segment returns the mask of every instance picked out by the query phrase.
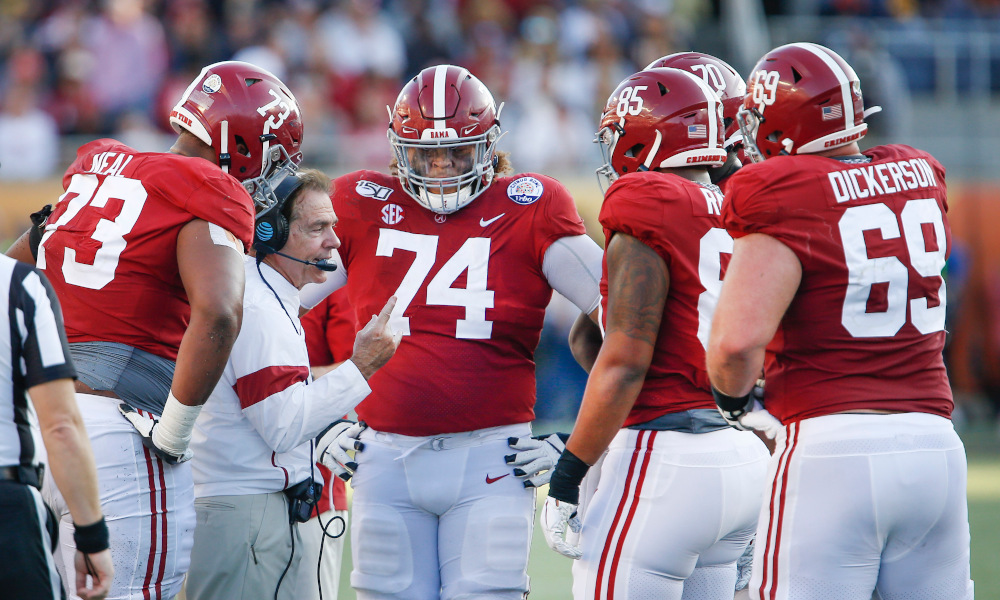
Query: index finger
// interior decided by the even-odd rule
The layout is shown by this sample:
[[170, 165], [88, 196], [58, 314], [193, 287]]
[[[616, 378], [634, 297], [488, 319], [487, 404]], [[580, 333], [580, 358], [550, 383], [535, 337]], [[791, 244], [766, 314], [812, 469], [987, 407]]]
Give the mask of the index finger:
[[396, 304], [397, 300], [395, 296], [391, 296], [388, 300], [378, 316], [376, 320], [378, 325], [383, 325], [388, 322], [390, 315]]

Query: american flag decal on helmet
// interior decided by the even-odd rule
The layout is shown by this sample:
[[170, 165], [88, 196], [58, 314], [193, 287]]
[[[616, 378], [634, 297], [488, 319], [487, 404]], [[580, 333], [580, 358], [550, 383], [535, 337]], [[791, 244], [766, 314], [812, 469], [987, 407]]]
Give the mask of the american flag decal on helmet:
[[707, 138], [707, 132], [706, 125], [702, 124], [697, 124], [695, 125], [689, 125], [687, 130], [688, 138]]
[[838, 119], [843, 117], [843, 109], [842, 105], [839, 104], [831, 106], [826, 106], [822, 107], [822, 120], [826, 121], [827, 120]]

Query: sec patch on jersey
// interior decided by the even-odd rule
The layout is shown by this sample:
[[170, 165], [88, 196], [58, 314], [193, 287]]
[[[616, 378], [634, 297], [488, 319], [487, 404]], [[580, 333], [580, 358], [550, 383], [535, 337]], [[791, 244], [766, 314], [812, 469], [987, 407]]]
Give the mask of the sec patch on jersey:
[[507, 188], [507, 196], [514, 202], [521, 205], [529, 205], [537, 201], [541, 196], [544, 190], [543, 184], [537, 178], [525, 176], [517, 179], [510, 183]]

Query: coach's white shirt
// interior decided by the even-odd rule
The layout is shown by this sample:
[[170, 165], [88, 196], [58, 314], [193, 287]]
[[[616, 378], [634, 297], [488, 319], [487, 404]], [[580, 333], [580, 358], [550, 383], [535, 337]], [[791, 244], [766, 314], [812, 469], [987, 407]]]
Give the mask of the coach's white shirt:
[[371, 392], [367, 382], [353, 362], [347, 361], [335, 370], [314, 381], [310, 374], [307, 349], [298, 316], [299, 302], [298, 290], [267, 264], [257, 265], [255, 259], [247, 257], [245, 264], [246, 279], [242, 327], [220, 381], [197, 419], [191, 444], [194, 455], [192, 465], [196, 497], [266, 493], [279, 491], [308, 478], [313, 470], [310, 454], [312, 439], [331, 423], [349, 412]]

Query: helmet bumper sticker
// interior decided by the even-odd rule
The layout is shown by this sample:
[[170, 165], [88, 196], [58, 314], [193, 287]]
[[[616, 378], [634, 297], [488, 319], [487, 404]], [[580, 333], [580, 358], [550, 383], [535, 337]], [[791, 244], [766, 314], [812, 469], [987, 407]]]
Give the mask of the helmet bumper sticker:
[[543, 185], [537, 178], [525, 176], [527, 177], [521, 177], [510, 183], [507, 188], [507, 196], [514, 202], [521, 205], [529, 205], [537, 201], [543, 193]]
[[217, 93], [222, 87], [222, 78], [217, 74], [211, 74], [204, 82], [201, 89], [207, 94]]

